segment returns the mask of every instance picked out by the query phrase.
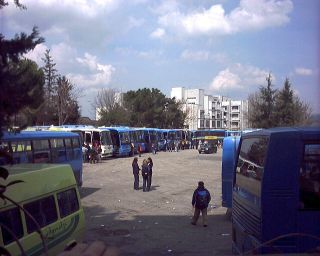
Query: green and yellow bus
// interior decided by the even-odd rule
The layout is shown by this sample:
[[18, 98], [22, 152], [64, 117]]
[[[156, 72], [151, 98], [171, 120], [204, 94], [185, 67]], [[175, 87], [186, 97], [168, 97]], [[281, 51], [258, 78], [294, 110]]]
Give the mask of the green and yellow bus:
[[[9, 171], [9, 175], [7, 179], [0, 178], [0, 185], [5, 186], [14, 181], [19, 180], [24, 182], [9, 185], [3, 194], [11, 200], [4, 200], [0, 200], [0, 247], [4, 247], [11, 255], [43, 255], [47, 249], [48, 255], [56, 255], [76, 241], [81, 241], [84, 233], [85, 225], [83, 208], [81, 207], [80, 196], [74, 175], [70, 165], [46, 164], [18, 164], [20, 165], [2, 166]], [[12, 200], [24, 208], [34, 219], [38, 225], [20, 208], [11, 201]], [[42, 240], [40, 235], [37, 231], [37, 227], [41, 228], [44, 241]]]

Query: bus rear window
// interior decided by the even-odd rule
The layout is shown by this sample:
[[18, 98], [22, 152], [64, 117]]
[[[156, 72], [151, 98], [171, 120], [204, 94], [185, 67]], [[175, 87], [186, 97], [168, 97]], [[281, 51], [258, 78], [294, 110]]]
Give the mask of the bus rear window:
[[245, 176], [259, 180], [261, 180], [263, 173], [264, 162], [267, 150], [268, 144], [268, 137], [258, 137], [256, 138], [251, 138], [243, 139], [241, 146], [239, 157], [237, 165], [237, 173], [241, 174]]
[[[25, 204], [24, 207], [33, 217], [37, 222], [41, 228], [54, 222], [57, 220], [57, 211], [55, 205], [54, 197], [52, 196], [48, 196], [50, 197], [43, 198], [33, 202]], [[26, 216], [26, 221], [28, 233], [33, 233], [36, 229], [36, 225], [31, 218], [27, 215]]]
[[76, 212], [79, 208], [78, 198], [77, 197], [76, 191], [74, 188], [58, 193], [57, 195], [59, 207], [60, 215], [61, 219], [62, 218], [71, 214], [74, 212]]
[[0, 223], [2, 236], [4, 245], [6, 245], [14, 241], [15, 239], [7, 229], [9, 229], [15, 235], [17, 239], [21, 238], [23, 235], [23, 230], [21, 218], [19, 209], [16, 206], [15, 208], [1, 212], [0, 213]]
[[304, 155], [302, 165], [300, 169], [300, 209], [305, 210], [320, 210], [320, 143], [311, 143], [309, 144], [305, 144], [304, 149]]

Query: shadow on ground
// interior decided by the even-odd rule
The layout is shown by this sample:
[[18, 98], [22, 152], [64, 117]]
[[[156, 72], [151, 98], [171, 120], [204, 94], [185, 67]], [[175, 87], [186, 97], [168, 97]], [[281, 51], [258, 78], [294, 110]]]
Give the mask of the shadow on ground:
[[85, 239], [88, 243], [95, 240], [103, 240], [107, 245], [118, 247], [122, 255], [204, 255], [232, 255], [231, 250], [231, 224], [225, 215], [208, 215], [208, 227], [203, 227], [200, 218], [196, 227], [191, 224], [191, 216], [171, 215], [161, 216], [147, 215], [139, 215], [135, 216], [131, 213], [126, 214], [122, 212], [118, 212], [108, 213], [106, 208], [98, 206], [85, 207], [85, 213], [87, 217], [87, 233]]

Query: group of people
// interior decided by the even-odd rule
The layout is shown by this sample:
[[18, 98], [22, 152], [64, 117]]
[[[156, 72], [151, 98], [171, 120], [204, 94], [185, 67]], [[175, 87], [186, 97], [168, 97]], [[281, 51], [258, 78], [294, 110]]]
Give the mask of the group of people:
[[92, 163], [96, 163], [100, 160], [101, 156], [100, 155], [102, 151], [101, 146], [97, 141], [93, 143], [92, 147], [87, 143], [82, 145], [83, 161], [83, 162]]
[[147, 192], [150, 191], [152, 179], [153, 163], [152, 158], [150, 157], [146, 159], [144, 159], [140, 169], [138, 162], [138, 158], [136, 157], [134, 157], [132, 164], [133, 173], [134, 177], [134, 188], [135, 190], [139, 190], [139, 173], [141, 170], [141, 174], [143, 179], [143, 192]]
[[[202, 218], [202, 223], [204, 227], [207, 227], [207, 210], [209, 203], [211, 200], [211, 196], [209, 191], [204, 187], [204, 181], [199, 181], [196, 189], [193, 194], [192, 201], [192, 205], [194, 209], [194, 215], [191, 224], [196, 225], [201, 212]], [[152, 176], [153, 162], [151, 157], [144, 159], [140, 169], [138, 162], [138, 157], [134, 157], [132, 164], [133, 173], [134, 177], [134, 189], [139, 191], [139, 174], [140, 170], [143, 180], [143, 192], [151, 191], [150, 190], [152, 180]]]

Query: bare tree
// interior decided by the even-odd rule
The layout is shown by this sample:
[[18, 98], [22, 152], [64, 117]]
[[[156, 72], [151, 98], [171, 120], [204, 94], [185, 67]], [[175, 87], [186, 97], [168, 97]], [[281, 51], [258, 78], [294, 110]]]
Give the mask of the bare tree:
[[100, 117], [103, 113], [110, 112], [116, 108], [117, 106], [121, 105], [121, 100], [117, 97], [119, 97], [118, 90], [113, 88], [102, 88], [98, 93], [95, 99], [93, 106], [94, 109]]

